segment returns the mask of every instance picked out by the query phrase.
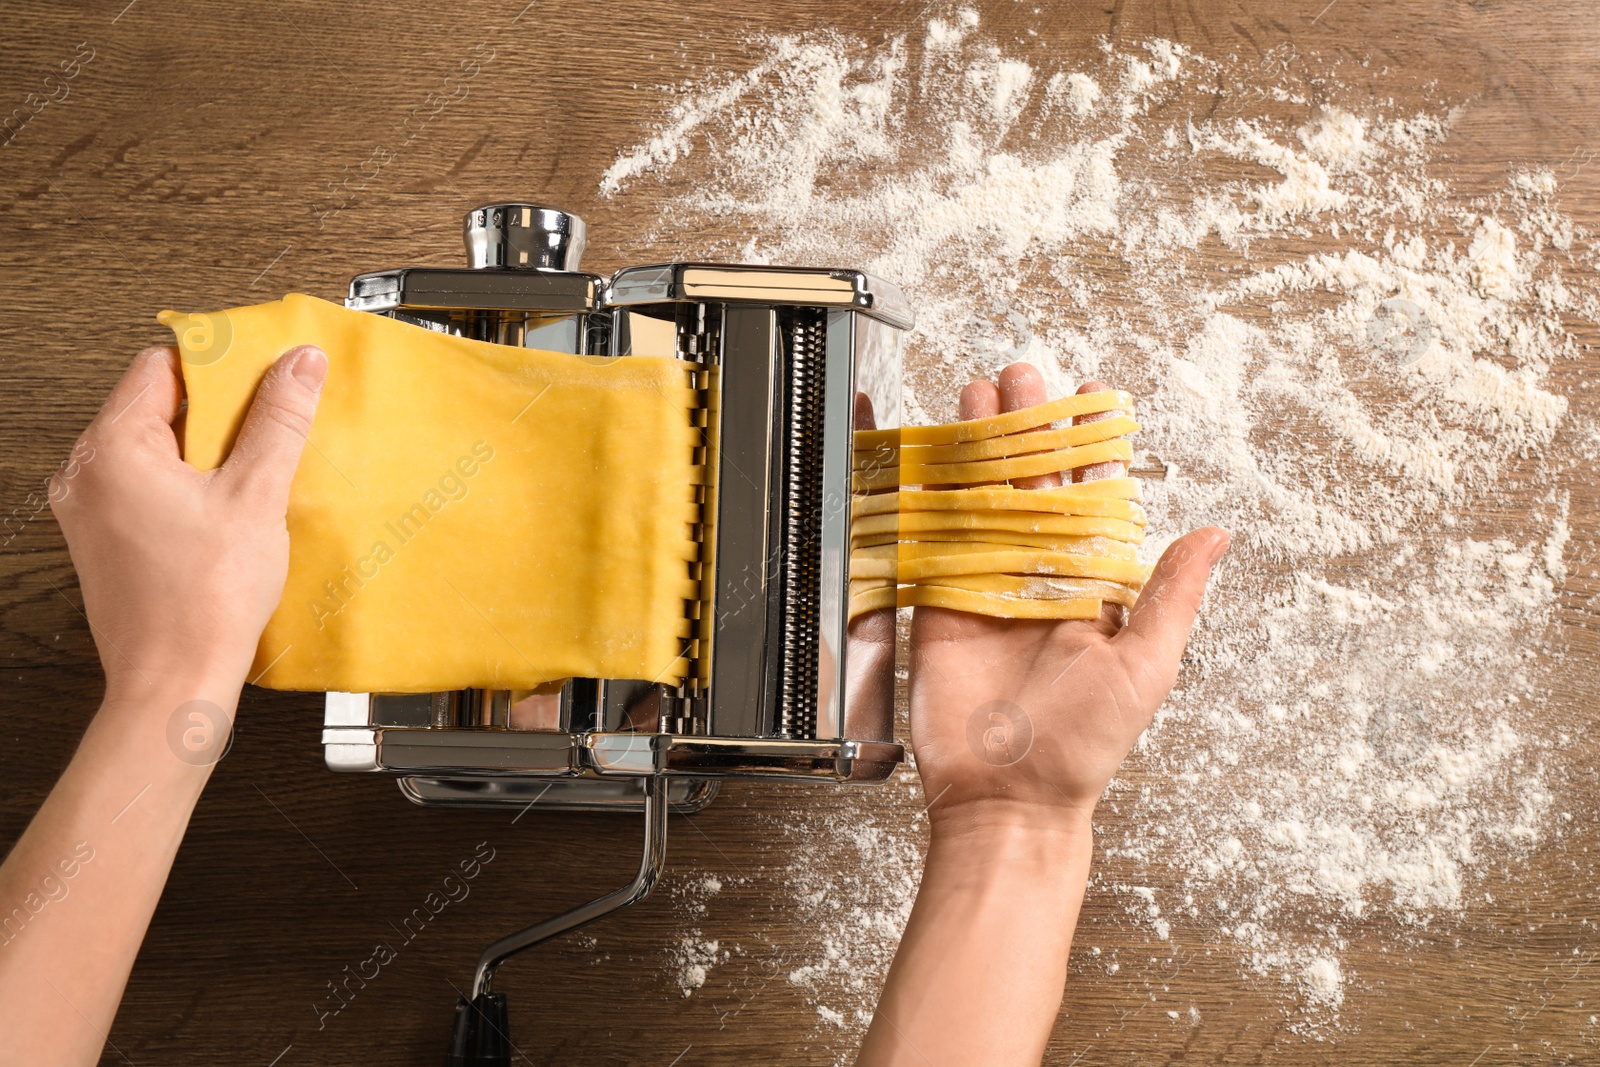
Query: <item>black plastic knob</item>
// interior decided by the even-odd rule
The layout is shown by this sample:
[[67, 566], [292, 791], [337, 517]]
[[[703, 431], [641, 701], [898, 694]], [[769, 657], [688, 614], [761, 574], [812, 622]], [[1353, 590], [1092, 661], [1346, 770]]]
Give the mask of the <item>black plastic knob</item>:
[[446, 1067], [511, 1067], [511, 1042], [509, 1036], [507, 997], [501, 993], [484, 993], [470, 1003], [464, 996], [458, 996]]

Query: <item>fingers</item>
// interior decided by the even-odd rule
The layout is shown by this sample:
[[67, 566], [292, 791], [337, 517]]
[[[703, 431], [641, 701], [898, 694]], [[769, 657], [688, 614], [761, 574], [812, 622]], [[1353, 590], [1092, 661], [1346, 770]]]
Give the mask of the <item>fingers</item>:
[[[898, 448], [883, 444], [877, 446], [863, 458], [859, 438], [855, 443], [854, 459], [857, 465], [857, 473], [873, 475], [886, 473], [892, 466], [898, 474]], [[853, 429], [856, 434], [877, 429], [872, 399], [864, 392], [857, 391], [854, 398], [853, 413]], [[700, 445], [711, 447], [713, 443], [709, 436], [710, 430], [700, 429]], [[868, 491], [874, 493], [895, 491], [886, 488]], [[861, 465], [864, 460], [867, 466], [864, 470]]]
[[[1033, 365], [1019, 362], [1008, 366], [1000, 373], [999, 388], [1001, 411], [1012, 411], [1044, 403], [1047, 398], [1045, 385], [1042, 374]], [[1016, 488], [1029, 489], [1053, 488], [1062, 485], [1061, 474], [1054, 472], [1045, 474], [1011, 479], [1010, 484]], [[1029, 429], [1049, 429], [1048, 425]]]
[[[1127, 472], [1126, 465], [1119, 461], [1113, 460], [1080, 468], [1074, 471], [1072, 481], [1083, 482], [1125, 476]], [[1120, 413], [1116, 411], [1108, 411], [1093, 414], [1078, 416], [1073, 419], [1074, 425], [1089, 423], [1114, 417]], [[1077, 391], [1080, 394], [1103, 391], [1110, 387], [1101, 382], [1092, 380], [1081, 385]]]
[[1000, 413], [1000, 394], [994, 383], [983, 378], [972, 382], [962, 391], [959, 404], [959, 418], [964, 421], [988, 416]]
[[[1071, 482], [1078, 483], [1125, 476], [1127, 472], [1124, 464], [1119, 461], [1109, 461], [1078, 468], [1071, 472]], [[1119, 605], [1103, 602], [1101, 612], [1101, 624], [1114, 634], [1122, 622], [1124, 609]], [[1073, 424], [1078, 425], [1113, 417], [1118, 413], [1110, 411], [1074, 417]], [[1091, 380], [1079, 386], [1077, 393], [1081, 394], [1104, 391], [1109, 388], [1106, 384], [1097, 380]]]
[[[994, 383], [985, 379], [970, 382], [963, 390], [960, 396], [958, 417], [963, 421], [990, 416], [1000, 413], [1000, 394]], [[944, 484], [928, 484], [921, 487], [927, 490], [945, 490], [958, 488], [954, 485]], [[973, 485], [997, 483], [988, 482], [984, 483], [970, 483]]]
[[[991, 416], [1000, 413], [1002, 403], [1000, 394], [994, 383], [986, 379], [972, 381], [961, 393], [959, 416], [963, 421]], [[992, 482], [975, 482], [968, 484], [972, 487], [983, 485], [1004, 484]]]
[[1136, 680], [1147, 679], [1150, 684], [1171, 688], [1212, 568], [1231, 543], [1228, 532], [1218, 527], [1204, 527], [1177, 540], [1163, 554], [1123, 628], [1113, 642]]
[[174, 440], [170, 428], [179, 411], [184, 395], [177, 350], [171, 346], [154, 346], [138, 352], [89, 428], [98, 434], [127, 433], [143, 433]]
[[275, 501], [287, 501], [289, 486], [311, 428], [328, 365], [325, 353], [313, 346], [300, 346], [287, 352], [266, 372], [236, 441], [222, 469], [226, 477], [260, 489]]
[[876, 429], [875, 415], [871, 399], [865, 392], [858, 391], [855, 396], [854, 405], [854, 431], [867, 431]]

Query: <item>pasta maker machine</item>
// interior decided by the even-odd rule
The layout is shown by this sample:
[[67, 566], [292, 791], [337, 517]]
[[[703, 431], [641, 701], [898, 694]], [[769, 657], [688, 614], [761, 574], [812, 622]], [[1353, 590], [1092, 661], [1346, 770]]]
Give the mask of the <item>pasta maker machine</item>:
[[472, 690], [428, 694], [328, 693], [323, 738], [327, 766], [336, 771], [394, 774], [405, 797], [421, 805], [642, 811], [645, 825], [641, 866], [630, 885], [496, 942], [478, 960], [470, 994], [458, 1001], [449, 1064], [507, 1064], [505, 995], [492, 992], [494, 971], [506, 957], [644, 898], [663, 870], [668, 809], [693, 813], [711, 800], [721, 779], [757, 777], [867, 783], [885, 780], [904, 756], [894, 739], [895, 643], [893, 610], [848, 619], [853, 432], [864, 417], [881, 429], [900, 425], [900, 343], [912, 317], [898, 288], [857, 270], [682, 262], [624, 268], [608, 278], [580, 270], [587, 229], [579, 217], [535, 203], [487, 204], [465, 215], [466, 268], [411, 267], [356, 276], [345, 305], [478, 340], [606, 358], [667, 355], [693, 363], [707, 484], [698, 501], [698, 600], [684, 603], [692, 634], [684, 649], [692, 668], [681, 686], [574, 677], [555, 692]]

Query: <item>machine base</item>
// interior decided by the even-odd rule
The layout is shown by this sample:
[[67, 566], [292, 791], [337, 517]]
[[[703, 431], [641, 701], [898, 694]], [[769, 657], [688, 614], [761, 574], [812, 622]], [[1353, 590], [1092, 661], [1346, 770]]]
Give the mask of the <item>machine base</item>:
[[[639, 812], [645, 808], [648, 778], [579, 779], [469, 778], [410, 776], [397, 779], [401, 793], [409, 800], [421, 806], [466, 808], [535, 807], [546, 810]], [[717, 794], [720, 783], [714, 779], [671, 779], [666, 799], [673, 813], [692, 814], [704, 808]]]

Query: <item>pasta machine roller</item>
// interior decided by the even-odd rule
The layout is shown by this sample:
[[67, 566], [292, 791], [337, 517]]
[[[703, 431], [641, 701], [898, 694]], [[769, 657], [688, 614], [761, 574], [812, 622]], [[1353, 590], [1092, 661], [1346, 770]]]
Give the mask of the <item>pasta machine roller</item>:
[[667, 810], [694, 812], [710, 801], [721, 778], [809, 778], [838, 783], [882, 782], [904, 756], [894, 737], [895, 644], [892, 611], [849, 620], [849, 562], [854, 428], [867, 411], [879, 429], [900, 424], [900, 343], [912, 317], [897, 287], [857, 270], [689, 263], [626, 267], [608, 278], [579, 270], [587, 230], [581, 218], [553, 208], [521, 202], [483, 206], [466, 214], [467, 268], [412, 267], [357, 276], [345, 305], [477, 340], [608, 358], [671, 356], [693, 363], [707, 484], [698, 501], [698, 600], [684, 603], [692, 634], [684, 648], [692, 669], [681, 686], [612, 679], [570, 679], [558, 693], [476, 690], [424, 694], [328, 693], [323, 738], [327, 765], [333, 770], [395, 774], [404, 796], [421, 805], [643, 810], [643, 858], [634, 882], [600, 899], [496, 942], [479, 959], [470, 995], [459, 1002], [450, 1063], [507, 1063], [504, 996], [490, 991], [495, 969], [506, 957], [643, 898], [662, 870]]

